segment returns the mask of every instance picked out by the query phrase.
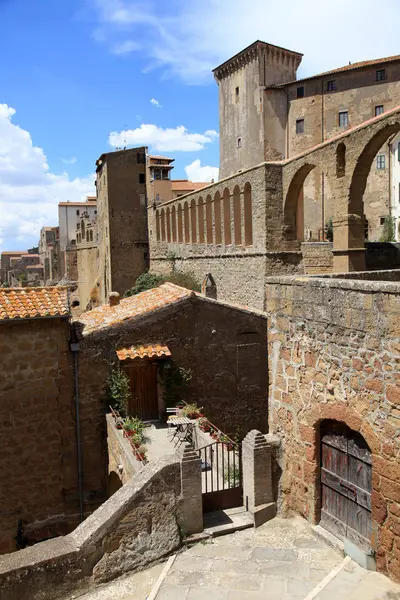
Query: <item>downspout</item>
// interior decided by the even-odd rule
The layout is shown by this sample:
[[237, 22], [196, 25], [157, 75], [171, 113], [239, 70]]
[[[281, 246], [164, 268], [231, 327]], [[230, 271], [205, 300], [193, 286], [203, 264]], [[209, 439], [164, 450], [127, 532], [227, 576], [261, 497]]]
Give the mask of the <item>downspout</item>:
[[[322, 241], [325, 241], [325, 205], [324, 182], [324, 171], [322, 171], [321, 176], [321, 190], [322, 212], [321, 210], [322, 218]], [[321, 83], [321, 109], [322, 113], [321, 118], [321, 142], [324, 142], [324, 81], [322, 78]]]
[[289, 157], [289, 95], [287, 87], [286, 89], [286, 110], [287, 114], [286, 119], [286, 157], [284, 158], [288, 159]]
[[79, 509], [80, 507], [80, 522], [83, 522], [84, 518], [83, 503], [83, 496], [82, 473], [83, 475], [82, 464], [81, 439], [80, 432], [80, 419], [79, 396], [79, 378], [78, 363], [79, 343], [75, 342], [71, 342], [70, 345], [71, 352], [73, 353], [74, 373], [75, 408], [76, 424], [76, 437], [77, 457], [78, 479]]
[[389, 191], [389, 197], [388, 195], [389, 205], [389, 216], [392, 217], [392, 202], [391, 173], [392, 169], [391, 168], [391, 163], [392, 155], [391, 157], [392, 151], [392, 143], [397, 134], [395, 134], [390, 137], [388, 144], [389, 162], [388, 169]]

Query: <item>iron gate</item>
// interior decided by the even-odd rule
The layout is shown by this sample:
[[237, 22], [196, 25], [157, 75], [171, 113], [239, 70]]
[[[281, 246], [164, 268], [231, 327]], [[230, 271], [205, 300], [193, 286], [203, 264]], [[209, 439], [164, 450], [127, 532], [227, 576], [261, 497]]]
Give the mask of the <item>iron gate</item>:
[[243, 506], [242, 468], [241, 461], [241, 445], [233, 443], [225, 443], [217, 441], [197, 450], [202, 462], [202, 480], [203, 512], [208, 512]]

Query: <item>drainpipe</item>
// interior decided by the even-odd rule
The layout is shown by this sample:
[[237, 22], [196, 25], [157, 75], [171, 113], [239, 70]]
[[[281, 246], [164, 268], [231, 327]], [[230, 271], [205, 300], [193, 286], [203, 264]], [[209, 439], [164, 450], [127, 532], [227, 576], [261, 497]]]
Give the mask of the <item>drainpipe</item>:
[[[324, 236], [325, 228], [325, 190], [324, 171], [322, 171], [321, 176], [321, 189], [322, 209], [321, 214], [322, 212], [322, 241], [325, 241], [325, 234]], [[322, 78], [321, 83], [321, 112], [322, 110], [321, 119], [321, 142], [324, 142], [324, 85], [324, 81]]]
[[79, 343], [71, 341], [70, 348], [73, 354], [74, 370], [75, 403], [76, 421], [76, 435], [77, 457], [78, 479], [78, 489], [80, 513], [80, 522], [83, 522], [84, 518], [83, 503], [82, 466], [81, 440], [80, 431], [80, 419], [79, 396], [78, 360], [79, 347]]
[[392, 198], [391, 177], [391, 165], [392, 143], [397, 134], [393, 134], [390, 138], [388, 142], [388, 147], [389, 161], [388, 168], [389, 190], [389, 194], [388, 198], [389, 202], [389, 216], [392, 217]]

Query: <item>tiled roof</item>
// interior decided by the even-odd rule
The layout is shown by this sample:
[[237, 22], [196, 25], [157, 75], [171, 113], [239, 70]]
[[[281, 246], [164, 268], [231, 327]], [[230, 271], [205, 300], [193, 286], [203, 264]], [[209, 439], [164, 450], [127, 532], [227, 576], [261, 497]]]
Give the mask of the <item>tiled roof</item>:
[[1, 252], [1, 255], [25, 255], [30, 254], [26, 251], [5, 251]]
[[28, 319], [41, 317], [60, 316], [69, 316], [67, 288], [63, 287], [36, 287], [34, 288], [0, 288], [0, 320], [7, 320]]
[[178, 302], [195, 294], [196, 293], [170, 283], [166, 283], [158, 287], [121, 300], [119, 304], [114, 306], [107, 304], [81, 314], [77, 320], [84, 325], [83, 334], [85, 336], [95, 331], [99, 331], [120, 323], [126, 320], [144, 316], [158, 310]]
[[157, 155], [148, 155], [148, 158], [153, 159], [159, 159], [164, 160], [175, 161], [175, 159], [174, 158], [170, 158], [165, 156]]
[[132, 359], [130, 360], [138, 359], [158, 357], [164, 357], [171, 356], [171, 352], [167, 346], [163, 346], [159, 344], [153, 344], [155, 345], [143, 346], [133, 346], [129, 348], [123, 348], [116, 351], [119, 360], [124, 361], [122, 360]]
[[96, 202], [94, 201], [79, 201], [75, 202], [60, 202], [59, 201], [58, 206], [72, 206], [70, 207], [78, 206], [82, 206], [91, 207], [95, 206]]
[[357, 63], [351, 63], [347, 65], [315, 75], [292, 81], [281, 84], [273, 85], [266, 87], [277, 88], [282, 88], [288, 85], [297, 83], [326, 76], [332, 75], [343, 72], [355, 70], [361, 68], [389, 63], [392, 62], [400, 61], [400, 55], [395, 55], [393, 56], [387, 57], [365, 61], [355, 62]]
[[194, 191], [205, 187], [210, 185], [210, 182], [194, 182], [186, 180], [171, 180], [172, 187], [171, 185], [173, 191]]

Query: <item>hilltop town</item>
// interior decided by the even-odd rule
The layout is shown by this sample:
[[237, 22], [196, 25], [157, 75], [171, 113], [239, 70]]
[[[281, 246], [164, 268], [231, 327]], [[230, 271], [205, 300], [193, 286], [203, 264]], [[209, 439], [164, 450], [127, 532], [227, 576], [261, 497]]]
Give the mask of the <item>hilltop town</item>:
[[[400, 563], [400, 56], [366, 60], [302, 79], [296, 79], [303, 54], [257, 40], [212, 71], [219, 91], [220, 180], [199, 182], [173, 178], [174, 158], [152, 154], [147, 146], [120, 149], [95, 157], [96, 195], [58, 203], [58, 223], [42, 227], [37, 248], [1, 252], [0, 323], [1, 384], [0, 455], [4, 482], [0, 487], [0, 599], [70, 598], [126, 574], [137, 573], [193, 546], [169, 564], [151, 598], [220, 598], [261, 598], [275, 576], [280, 581], [278, 598], [351, 598], [364, 583], [359, 598], [379, 598], [371, 594], [388, 586], [388, 594], [399, 594]], [[211, 547], [213, 537], [243, 529], [262, 533], [232, 538], [238, 567], [221, 563], [225, 546]], [[213, 568], [230, 573], [238, 588], [214, 573]]]

